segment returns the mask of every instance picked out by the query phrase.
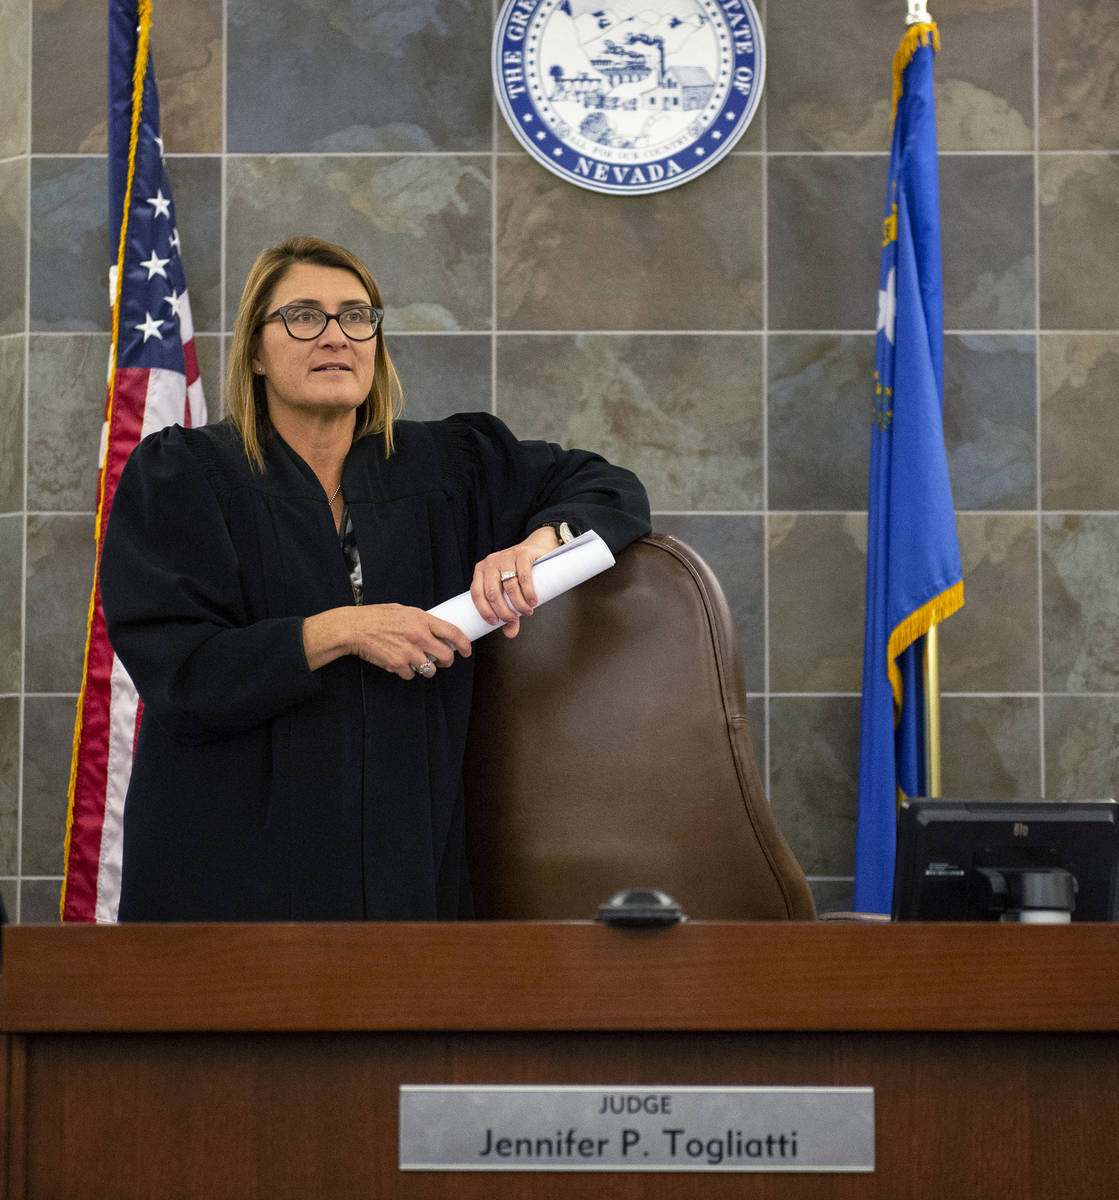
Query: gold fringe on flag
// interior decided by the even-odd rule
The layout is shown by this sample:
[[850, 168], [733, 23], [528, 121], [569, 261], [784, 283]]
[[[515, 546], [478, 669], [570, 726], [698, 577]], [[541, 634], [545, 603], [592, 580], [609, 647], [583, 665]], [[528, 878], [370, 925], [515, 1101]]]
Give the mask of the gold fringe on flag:
[[931, 45], [934, 51], [940, 51], [939, 33], [935, 22], [930, 21], [915, 24], [909, 28], [900, 43], [893, 61], [893, 87], [891, 121], [891, 128], [895, 119], [899, 101], [903, 93], [903, 77], [904, 71], [919, 47]]
[[912, 643], [929, 631], [932, 626], [942, 621], [962, 607], [964, 600], [963, 582], [960, 580], [906, 617], [890, 634], [887, 651], [887, 669], [892, 687], [896, 717], [900, 712], [902, 701], [902, 679], [896, 660]]

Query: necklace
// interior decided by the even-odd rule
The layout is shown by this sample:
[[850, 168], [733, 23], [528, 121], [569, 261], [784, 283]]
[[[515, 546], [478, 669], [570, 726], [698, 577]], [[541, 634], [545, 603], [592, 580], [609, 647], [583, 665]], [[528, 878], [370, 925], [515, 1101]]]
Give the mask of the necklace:
[[331, 507], [338, 496], [342, 487], [341, 480], [331, 496], [328, 502]]

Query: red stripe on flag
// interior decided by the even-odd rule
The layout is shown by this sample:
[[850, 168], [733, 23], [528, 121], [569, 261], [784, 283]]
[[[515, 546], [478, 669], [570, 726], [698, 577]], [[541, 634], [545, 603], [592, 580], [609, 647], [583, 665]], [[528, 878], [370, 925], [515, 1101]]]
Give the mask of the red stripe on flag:
[[82, 745], [75, 776], [65, 904], [62, 916], [64, 921], [95, 921], [98, 875], [106, 790], [110, 715], [111, 677], [113, 657], [105, 632], [104, 618], [98, 596], [95, 603], [89, 638], [87, 676], [79, 717], [82, 731]]
[[108, 444], [101, 494], [93, 608], [88, 637], [86, 678], [79, 715], [81, 739], [75, 773], [63, 921], [92, 921], [96, 920], [97, 889], [108, 780], [108, 754], [110, 741], [113, 653], [108, 640], [99, 594], [99, 562], [113, 496], [127, 458], [139, 440], [146, 403], [149, 371], [141, 368], [121, 368], [115, 374]]
[[104, 509], [101, 533], [103, 538], [109, 510], [121, 472], [130, 454], [140, 439], [143, 427], [150, 373], [146, 368], [120, 368], [116, 371], [106, 467], [107, 476], [104, 491]]
[[200, 376], [194, 341], [192, 337], [182, 344], [184, 359], [186, 381], [188, 386], [194, 383]]

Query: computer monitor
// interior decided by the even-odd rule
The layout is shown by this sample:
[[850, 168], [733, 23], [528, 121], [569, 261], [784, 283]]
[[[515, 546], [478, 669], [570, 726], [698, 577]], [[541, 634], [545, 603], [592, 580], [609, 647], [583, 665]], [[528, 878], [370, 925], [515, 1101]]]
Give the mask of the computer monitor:
[[1119, 921], [1119, 806], [1114, 799], [1065, 802], [1030, 801], [988, 802], [921, 798], [905, 800], [898, 811], [897, 844], [892, 916], [896, 920], [960, 921]]

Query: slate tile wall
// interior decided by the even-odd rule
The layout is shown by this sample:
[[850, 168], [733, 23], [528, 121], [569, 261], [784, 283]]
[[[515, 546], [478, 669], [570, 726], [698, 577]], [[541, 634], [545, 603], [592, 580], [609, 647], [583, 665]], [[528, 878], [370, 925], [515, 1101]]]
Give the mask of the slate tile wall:
[[[714, 566], [736, 614], [745, 656], [753, 734], [776, 813], [826, 909], [850, 904], [861, 661], [865, 510], [879, 222], [886, 165], [893, 51], [904, 28], [903, 0], [771, 0], [761, 5], [769, 52], [766, 97], [737, 150], [701, 179], [663, 195], [618, 199], [573, 189], [530, 161], [505, 128], [492, 98], [488, 52], [497, 5], [486, 0], [419, 0], [375, 7], [336, 0], [157, 0], [154, 44], [163, 122], [207, 397], [217, 413], [226, 334], [246, 269], [259, 247], [301, 230], [345, 241], [370, 261], [388, 298], [388, 330], [416, 417], [481, 407], [496, 411], [520, 433], [597, 447], [641, 473], [653, 497], [656, 527], [690, 541]], [[946, 434], [967, 580], [967, 605], [942, 630], [944, 790], [970, 796], [1092, 796], [1119, 792], [1119, 473], [1119, 106], [1119, 10], [1112, 0], [930, 0], [944, 42], [937, 66], [945, 285]], [[56, 919], [66, 784], [91, 565], [94, 471], [107, 357], [104, 7], [81, 0], [0, 0], [0, 436], [0, 892], [20, 920]]]

